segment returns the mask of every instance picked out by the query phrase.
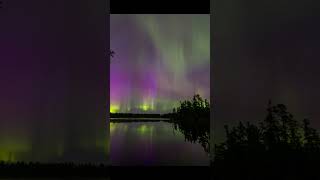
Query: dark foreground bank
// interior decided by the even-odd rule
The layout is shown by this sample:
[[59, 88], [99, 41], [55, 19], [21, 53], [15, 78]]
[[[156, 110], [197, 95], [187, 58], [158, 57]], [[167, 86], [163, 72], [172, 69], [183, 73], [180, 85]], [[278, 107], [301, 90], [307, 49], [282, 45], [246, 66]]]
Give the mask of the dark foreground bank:
[[212, 165], [212, 178], [216, 180], [235, 180], [233, 179], [242, 180], [256, 179], [263, 180], [271, 180], [269, 179], [278, 180], [293, 180], [316, 179], [320, 179], [319, 166], [320, 162], [319, 157], [311, 157], [308, 155], [298, 155], [294, 158], [288, 158], [288, 156], [284, 155], [281, 157], [270, 157], [268, 154], [263, 157], [252, 158], [248, 158], [245, 156], [231, 159], [219, 160], [215, 161]]
[[10, 163], [0, 162], [0, 178], [68, 178], [78, 178], [82, 177], [91, 178], [104, 178], [121, 179], [125, 178], [136, 179], [136, 178], [140, 179], [171, 179], [177, 177], [184, 179], [209, 179], [210, 175], [210, 166], [204, 166], [194, 167], [188, 166], [181, 167], [169, 166], [157, 167], [155, 166], [151, 167], [135, 166], [137, 167], [112, 166], [108, 166], [104, 164], [85, 164], [63, 163], [53, 163], [49, 164], [41, 163], [28, 163], [22, 162]]
[[110, 168], [104, 164], [95, 165], [93, 164], [85, 164], [63, 163], [37, 163], [32, 162], [28, 163], [22, 162], [9, 163], [1, 162], [0, 165], [0, 178], [16, 178], [39, 177], [109, 177], [110, 173]]

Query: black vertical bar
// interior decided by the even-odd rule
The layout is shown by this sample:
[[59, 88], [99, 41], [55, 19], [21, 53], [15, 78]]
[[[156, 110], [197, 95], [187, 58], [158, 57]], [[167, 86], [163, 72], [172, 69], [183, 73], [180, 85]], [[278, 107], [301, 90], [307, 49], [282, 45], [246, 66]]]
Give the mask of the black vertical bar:
[[110, 140], [111, 142], [110, 135], [110, 61], [111, 63], [110, 58], [109, 52], [110, 50], [110, 0], [107, 0], [106, 3], [106, 32], [107, 36], [106, 51], [106, 68], [107, 72], [106, 77], [107, 75], [106, 82], [106, 105], [106, 120], [107, 126], [106, 124], [107, 130], [107, 136], [108, 134], [107, 140], [108, 146], [107, 144], [108, 150], [108, 165], [111, 165], [110, 156]]
[[214, 157], [214, 92], [214, 80], [214, 73], [213, 69], [214, 65], [214, 52], [213, 54], [214, 48], [214, 41], [213, 43], [214, 35], [214, 21], [215, 17], [214, 10], [214, 4], [213, 0], [210, 0], [210, 160], [211, 164], [212, 164]]
[[133, 0], [129, 1], [125, 0], [111, 0], [111, 13], [114, 14], [209, 14], [210, 12], [210, 0], [203, 0], [195, 2], [195, 1], [168, 0], [151, 1]]

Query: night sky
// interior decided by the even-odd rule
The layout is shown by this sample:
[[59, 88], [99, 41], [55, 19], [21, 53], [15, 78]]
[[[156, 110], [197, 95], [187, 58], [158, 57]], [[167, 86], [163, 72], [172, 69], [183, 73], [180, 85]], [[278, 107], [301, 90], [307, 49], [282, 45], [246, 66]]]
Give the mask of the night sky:
[[60, 161], [76, 161], [107, 162], [107, 152], [109, 124], [106, 120], [107, 88], [108, 61], [105, 60], [105, 50], [109, 49], [107, 40], [106, 27], [105, 1], [89, 2], [85, 0], [79, 0], [75, 7], [75, 2], [56, 1], [48, 3], [47, 1], [39, 0], [28, 1], [20, 0], [6, 0], [3, 7], [0, 11], [0, 103], [0, 160], [53, 162]]
[[111, 61], [110, 69], [111, 73], [110, 80], [110, 112], [155, 113], [166, 113], [173, 110], [171, 109], [176, 106], [180, 100], [189, 99], [196, 93], [209, 100], [210, 94], [210, 15], [118, 15], [112, 14], [110, 18], [110, 43], [111, 49], [115, 51], [115, 56]]
[[319, 69], [320, 65], [320, 16], [314, 5], [308, 3], [309, 1], [297, 3], [290, 1], [260, 1], [227, 1], [215, 2], [213, 18], [213, 48], [212, 65], [213, 77], [212, 81], [214, 89], [212, 89], [214, 102], [213, 123], [216, 141], [224, 136], [223, 124], [232, 125], [237, 122], [242, 121], [256, 122], [265, 119], [267, 104], [270, 97], [274, 104], [281, 103], [287, 105], [288, 109], [297, 119], [310, 118], [312, 127], [320, 129], [320, 113], [319, 109], [320, 95], [320, 73]]

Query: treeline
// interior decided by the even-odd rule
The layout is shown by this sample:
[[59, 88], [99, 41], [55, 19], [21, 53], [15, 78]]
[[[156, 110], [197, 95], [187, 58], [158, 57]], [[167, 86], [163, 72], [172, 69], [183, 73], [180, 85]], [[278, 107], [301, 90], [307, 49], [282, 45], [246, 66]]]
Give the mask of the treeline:
[[160, 118], [162, 117], [161, 114], [142, 114], [126, 113], [110, 113], [110, 117], [113, 118]]
[[201, 144], [205, 151], [209, 153], [209, 149], [210, 115], [210, 105], [207, 99], [203, 99], [199, 94], [195, 94], [191, 100], [187, 100], [181, 101], [179, 107], [173, 109], [173, 112], [169, 115], [173, 120], [174, 125], [175, 129], [179, 129], [184, 135], [187, 140], [193, 142], [198, 142]]
[[292, 114], [288, 112], [286, 106], [282, 104], [273, 105], [269, 102], [266, 118], [256, 125], [249, 122], [244, 123], [240, 121], [237, 126], [230, 128], [227, 125], [225, 126], [226, 138], [225, 142], [215, 145], [214, 159], [213, 166], [215, 179], [288, 179], [315, 178], [319, 178], [320, 176], [317, 170], [320, 163], [320, 139], [319, 134], [316, 129], [310, 127], [310, 122], [307, 118], [300, 121], [294, 118]]

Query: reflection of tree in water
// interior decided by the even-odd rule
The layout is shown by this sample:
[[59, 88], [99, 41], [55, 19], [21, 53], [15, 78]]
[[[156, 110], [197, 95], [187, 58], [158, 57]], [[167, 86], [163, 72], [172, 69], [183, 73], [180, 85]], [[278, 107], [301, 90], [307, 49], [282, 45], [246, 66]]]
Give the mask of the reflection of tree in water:
[[195, 95], [192, 100], [186, 100], [180, 103], [180, 107], [173, 109], [172, 117], [174, 124], [175, 129], [179, 129], [184, 135], [186, 140], [192, 142], [196, 142], [200, 143], [206, 152], [209, 153], [209, 139], [210, 117], [210, 107], [209, 102], [205, 99], [204, 101], [199, 95]]

